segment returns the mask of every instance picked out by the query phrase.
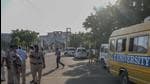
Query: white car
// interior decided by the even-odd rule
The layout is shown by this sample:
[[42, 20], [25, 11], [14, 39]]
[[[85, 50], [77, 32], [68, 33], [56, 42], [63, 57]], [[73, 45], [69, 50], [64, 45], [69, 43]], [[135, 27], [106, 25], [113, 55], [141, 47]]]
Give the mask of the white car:
[[88, 56], [85, 48], [81, 47], [80, 47], [76, 49], [75, 54], [75, 58], [87, 58]]
[[65, 50], [64, 55], [67, 56], [74, 56], [75, 50], [75, 48], [73, 47], [67, 47]]

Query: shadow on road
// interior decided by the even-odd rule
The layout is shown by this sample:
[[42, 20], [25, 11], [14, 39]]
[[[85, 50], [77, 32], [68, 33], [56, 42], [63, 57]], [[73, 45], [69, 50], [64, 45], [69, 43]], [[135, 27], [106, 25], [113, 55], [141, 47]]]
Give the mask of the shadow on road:
[[75, 65], [74, 63], [74, 65], [70, 65], [69, 67], [73, 67], [75, 69], [67, 71], [62, 74], [65, 76], [71, 76], [73, 77], [69, 79], [64, 83], [67, 84], [120, 84], [119, 81], [119, 79], [114, 77], [102, 68], [103, 67], [99, 65], [101, 64], [88, 64], [84, 62], [85, 63], [79, 63]]
[[74, 56], [69, 56], [63, 55], [60, 57], [72, 57]]
[[67, 66], [71, 68], [78, 66], [85, 65], [87, 63], [83, 62], [80, 62], [80, 63], [69, 65]]
[[79, 63], [75, 65], [71, 65], [68, 67], [73, 67], [71, 68], [76, 67], [75, 69], [71, 70], [69, 70], [63, 73], [64, 76], [79, 76], [85, 74], [87, 71], [87, 66], [84, 66], [85, 63]]
[[87, 60], [87, 58], [82, 58], [78, 59], [74, 57], [73, 58], [72, 57], [73, 61], [80, 61]]
[[53, 69], [43, 74], [42, 76], [45, 76], [55, 71], [56, 70], [58, 69], [56, 68]]
[[[43, 74], [42, 76], [45, 76], [55, 71], [56, 70], [58, 69], [56, 68], [53, 69]], [[25, 76], [29, 76], [31, 73], [31, 72], [29, 72], [25, 74], [27, 75]]]

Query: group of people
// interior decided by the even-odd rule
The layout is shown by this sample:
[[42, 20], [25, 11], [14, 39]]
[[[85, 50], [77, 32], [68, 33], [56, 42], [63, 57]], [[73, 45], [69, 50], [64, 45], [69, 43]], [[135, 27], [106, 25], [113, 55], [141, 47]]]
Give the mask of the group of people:
[[25, 50], [21, 49], [21, 47], [17, 47], [16, 45], [11, 45], [7, 51], [1, 50], [1, 74], [2, 72], [1, 76], [1, 80], [3, 80], [4, 82], [5, 78], [5, 73], [4, 68], [5, 70], [4, 65], [5, 63], [7, 67], [7, 74], [8, 84], [20, 84], [20, 77], [22, 74], [22, 84], [25, 84], [25, 60], [27, 59], [27, 55]]
[[[8, 76], [7, 75], [8, 83], [6, 84], [26, 84], [26, 76], [25, 78], [26, 72], [26, 60], [28, 56], [30, 59], [31, 73], [33, 78], [34, 79], [29, 82], [32, 84], [40, 84], [41, 79], [42, 75], [42, 69], [44, 69], [46, 67], [45, 62], [45, 57], [44, 59], [45, 52], [44, 54], [43, 48], [39, 48], [39, 46], [38, 45], [30, 46], [28, 54], [27, 55], [27, 51], [26, 51], [20, 47], [19, 47], [15, 45], [11, 45], [9, 49], [9, 51], [8, 49], [5, 53], [5, 51], [1, 50], [1, 80], [4, 81], [5, 79], [4, 63], [6, 59], [6, 64], [7, 68]], [[57, 67], [55, 68], [59, 68], [59, 64], [61, 64], [64, 69], [65, 64], [64, 64], [60, 61], [61, 57], [61, 52], [59, 48], [56, 48], [56, 53], [55, 51], [56, 59], [56, 63]], [[91, 63], [95, 62], [96, 56], [96, 55], [92, 50], [91, 48], [89, 51], [88, 59], [89, 57], [89, 63]], [[22, 78], [22, 83], [20, 82], [20, 78]]]
[[[40, 84], [41, 76], [43, 67], [44, 69], [45, 67], [44, 53], [41, 48], [40, 50], [38, 46], [38, 45], [31, 46], [30, 49], [29, 54], [27, 54], [27, 51], [26, 51], [20, 47], [19, 47], [15, 45], [11, 45], [7, 51], [1, 50], [1, 80], [4, 81], [6, 80], [5, 77], [5, 73], [4, 68], [5, 70], [4, 66], [6, 65], [7, 69], [7, 74], [8, 72], [7, 78], [7, 84], [26, 84], [26, 60], [29, 55], [30, 60], [31, 70], [31, 71], [33, 79], [31, 82], [33, 84]], [[20, 81], [20, 78], [22, 78], [22, 81]]]
[[[30, 46], [28, 54], [23, 48], [22, 50], [22, 48], [15, 45], [11, 45], [9, 49], [9, 50], [6, 51], [2, 50], [1, 51], [1, 80], [3, 81], [7, 80], [5, 78], [5, 74], [4, 67], [6, 64], [7, 68], [7, 74], [8, 72], [7, 79], [8, 79], [7, 84], [26, 84], [26, 60], [28, 56], [30, 59], [29, 63], [30, 61], [31, 72], [33, 80], [30, 81], [31, 84], [40, 84], [41, 79], [42, 75], [42, 69], [44, 69], [46, 67], [45, 62], [45, 57], [44, 59], [45, 52], [44, 54], [43, 48], [39, 48], [39, 46], [38, 45]], [[55, 51], [56, 59], [56, 63], [57, 67], [55, 68], [59, 68], [59, 64], [61, 64], [63, 67], [63, 69], [65, 65], [60, 61], [61, 56], [61, 52], [58, 47], [57, 49], [56, 47], [56, 53]], [[20, 81], [20, 78], [22, 78], [22, 81]]]

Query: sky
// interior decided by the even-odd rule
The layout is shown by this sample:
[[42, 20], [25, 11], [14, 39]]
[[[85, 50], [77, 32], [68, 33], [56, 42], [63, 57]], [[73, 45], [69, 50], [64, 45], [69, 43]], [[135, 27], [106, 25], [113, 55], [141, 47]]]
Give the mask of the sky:
[[10, 30], [21, 29], [30, 30], [35, 31], [40, 33], [40, 35], [45, 35], [49, 32], [58, 31], [66, 31], [66, 28], [71, 28], [71, 32], [73, 32], [73, 33], [81, 31], [82, 32], [86, 32], [86, 31], [83, 27], [82, 23], [85, 21], [86, 17], [90, 15], [93, 11], [94, 13], [93, 7], [103, 7], [107, 5], [109, 1], [112, 2], [115, 0], [1, 0], [1, 32], [4, 33], [9, 33], [12, 31]]

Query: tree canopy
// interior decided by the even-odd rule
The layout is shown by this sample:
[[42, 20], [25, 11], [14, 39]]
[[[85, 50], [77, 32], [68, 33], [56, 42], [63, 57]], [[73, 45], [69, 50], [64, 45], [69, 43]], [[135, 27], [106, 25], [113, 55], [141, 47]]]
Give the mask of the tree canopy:
[[117, 0], [116, 3], [117, 4], [112, 5], [110, 4], [107, 6], [103, 8], [94, 8], [95, 12], [96, 13], [91, 13], [91, 15], [87, 17], [83, 23], [83, 25], [85, 29], [89, 29], [91, 30], [90, 33], [92, 34], [90, 34], [93, 40], [94, 41], [91, 41], [96, 43], [95, 46], [96, 47], [98, 48], [99, 47], [101, 43], [108, 43], [108, 40], [111, 33], [115, 30], [120, 28], [125, 27], [136, 24], [143, 22], [146, 17], [150, 16], [150, 0]]
[[26, 47], [29, 46], [36, 41], [39, 33], [38, 33], [34, 31], [26, 30], [22, 30], [16, 29], [18, 30], [12, 30], [12, 35], [11, 36], [12, 38], [11, 43], [14, 44]]

